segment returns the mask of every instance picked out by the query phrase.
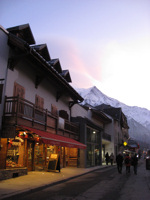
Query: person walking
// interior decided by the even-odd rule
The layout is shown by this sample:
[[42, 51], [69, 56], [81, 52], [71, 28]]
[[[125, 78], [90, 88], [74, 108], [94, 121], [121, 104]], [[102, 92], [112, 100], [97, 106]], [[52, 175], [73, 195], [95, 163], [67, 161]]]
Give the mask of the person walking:
[[137, 174], [137, 170], [138, 160], [137, 153], [135, 153], [135, 154], [132, 158], [132, 163], [134, 171], [134, 174], [138, 175]]
[[123, 161], [123, 157], [120, 151], [119, 153], [116, 157], [117, 168], [119, 173], [122, 173], [122, 167]]
[[114, 160], [114, 156], [113, 153], [111, 153], [110, 158], [111, 165], [113, 165]]
[[125, 160], [126, 170], [126, 174], [130, 174], [130, 169], [131, 163], [131, 159], [129, 155], [130, 154], [126, 154], [125, 158], [124, 162]]
[[109, 156], [108, 151], [105, 156], [106, 160], [106, 165], [108, 165], [109, 160]]

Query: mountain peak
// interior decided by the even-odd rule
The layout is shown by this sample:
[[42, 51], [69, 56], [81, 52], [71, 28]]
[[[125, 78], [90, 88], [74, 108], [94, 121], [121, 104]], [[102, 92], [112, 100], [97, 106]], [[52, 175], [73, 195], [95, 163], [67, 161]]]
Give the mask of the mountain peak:
[[82, 105], [88, 105], [95, 108], [98, 107], [96, 108], [103, 106], [103, 105], [107, 107], [121, 108], [124, 114], [126, 115], [129, 127], [129, 135], [137, 140], [137, 141], [142, 142], [142, 144], [146, 142], [147, 144], [150, 143], [150, 111], [144, 108], [142, 108], [135, 106], [127, 106], [126, 104], [122, 103], [117, 100], [110, 97], [109, 97], [101, 92], [96, 86], [93, 86], [93, 87], [86, 89], [76, 89], [80, 95], [84, 98], [84, 102], [83, 100]]
[[77, 89], [78, 93], [84, 98], [84, 102], [83, 100], [82, 104], [83, 105], [87, 104], [92, 106], [93, 107], [100, 106], [98, 105], [104, 104], [109, 105], [116, 108], [122, 108], [122, 110], [127, 117], [131, 119], [132, 118], [139, 123], [143, 125], [150, 130], [150, 111], [144, 108], [142, 108], [135, 106], [127, 106], [126, 104], [122, 103], [119, 101], [113, 98], [109, 97], [103, 93], [95, 86], [94, 86], [87, 89]]

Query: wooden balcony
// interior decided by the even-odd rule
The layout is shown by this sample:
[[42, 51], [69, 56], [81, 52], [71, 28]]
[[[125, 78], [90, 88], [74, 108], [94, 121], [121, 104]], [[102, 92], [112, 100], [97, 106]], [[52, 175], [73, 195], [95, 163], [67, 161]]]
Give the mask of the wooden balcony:
[[3, 118], [3, 134], [8, 136], [8, 132], [11, 132], [10, 129], [14, 130], [14, 127], [18, 125], [19, 126], [23, 125], [34, 128], [49, 132], [55, 134], [57, 134], [72, 138], [78, 140], [79, 138], [79, 128], [76, 124], [64, 119], [64, 124], [63, 128], [58, 127], [59, 117], [59, 116], [54, 115], [49, 111], [46, 109], [41, 109], [36, 107], [36, 105], [29, 101], [18, 96], [19, 97], [7, 97], [5, 98], [5, 102]]

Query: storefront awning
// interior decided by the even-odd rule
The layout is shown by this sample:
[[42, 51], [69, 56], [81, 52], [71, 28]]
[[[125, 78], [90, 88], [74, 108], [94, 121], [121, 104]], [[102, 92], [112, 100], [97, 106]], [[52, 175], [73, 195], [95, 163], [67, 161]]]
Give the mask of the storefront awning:
[[49, 144], [53, 145], [62, 146], [66, 147], [75, 148], [85, 149], [86, 147], [86, 145], [79, 142], [71, 138], [64, 137], [59, 135], [54, 134], [44, 131], [28, 127], [22, 125], [21, 127], [39, 135], [42, 140], [45, 144]]

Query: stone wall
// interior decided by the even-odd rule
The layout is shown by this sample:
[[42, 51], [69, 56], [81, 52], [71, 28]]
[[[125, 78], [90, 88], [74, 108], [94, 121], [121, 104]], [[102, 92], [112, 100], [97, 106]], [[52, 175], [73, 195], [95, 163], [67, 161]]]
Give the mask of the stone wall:
[[0, 180], [4, 180], [17, 177], [20, 176], [27, 175], [28, 173], [27, 168], [23, 168], [19, 169], [20, 168], [16, 169], [6, 169], [0, 170]]

